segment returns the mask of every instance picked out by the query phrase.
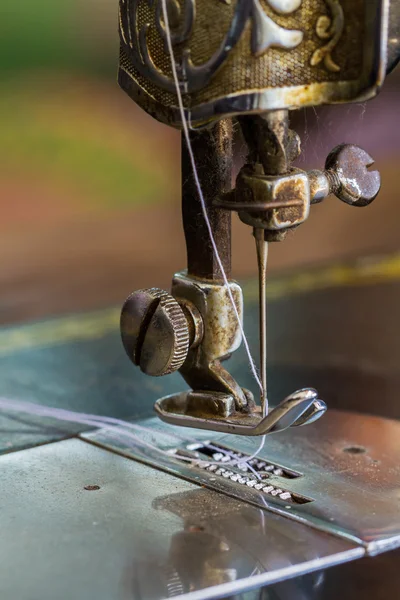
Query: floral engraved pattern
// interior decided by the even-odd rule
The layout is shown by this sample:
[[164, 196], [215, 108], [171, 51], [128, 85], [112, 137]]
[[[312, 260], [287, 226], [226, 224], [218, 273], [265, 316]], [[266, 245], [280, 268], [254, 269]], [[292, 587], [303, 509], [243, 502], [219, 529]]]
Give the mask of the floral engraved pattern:
[[324, 0], [331, 12], [331, 17], [324, 15], [319, 17], [316, 26], [316, 33], [321, 40], [330, 40], [323, 46], [315, 51], [311, 59], [311, 66], [317, 66], [322, 63], [327, 70], [331, 72], [340, 72], [340, 67], [335, 62], [332, 57], [332, 53], [339, 41], [342, 35], [344, 27], [344, 16], [342, 7], [339, 0]]
[[[184, 93], [192, 93], [205, 87], [224, 63], [241, 38], [247, 24], [251, 20], [251, 51], [254, 56], [261, 56], [272, 47], [290, 50], [297, 47], [303, 40], [303, 31], [287, 29], [277, 24], [273, 18], [266, 14], [260, 0], [237, 0], [230, 26], [219, 47], [211, 58], [202, 65], [193, 64], [189, 43], [196, 17], [196, 0], [166, 0], [169, 20], [172, 45], [184, 44], [182, 57], [177, 66], [181, 88]], [[166, 33], [161, 0], [120, 0], [120, 29], [121, 41], [130, 52], [130, 56], [134, 65], [144, 76], [164, 89], [172, 92], [176, 89], [173, 80], [157, 67], [151, 55], [148, 38], [150, 28], [155, 27], [166, 42]], [[303, 0], [265, 0], [271, 9], [278, 15], [288, 15], [300, 8]], [[155, 22], [137, 26], [138, 4], [146, 1], [149, 7], [155, 7]], [[228, 6], [232, 0], [217, 0]]]

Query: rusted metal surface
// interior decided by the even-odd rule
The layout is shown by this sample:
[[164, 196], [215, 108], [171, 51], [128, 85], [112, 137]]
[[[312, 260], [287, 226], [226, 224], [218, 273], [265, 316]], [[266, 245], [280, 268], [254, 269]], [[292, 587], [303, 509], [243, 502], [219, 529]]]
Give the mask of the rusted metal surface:
[[[151, 316], [145, 318], [139, 305], [140, 317], [132, 328], [134, 336], [124, 330], [133, 310], [124, 311], [122, 320], [123, 340], [128, 341], [128, 353], [132, 354], [131, 341], [136, 339], [134, 352], [142, 354], [134, 360], [147, 374], [162, 375], [179, 369], [192, 391], [161, 398], [155, 405], [157, 414], [169, 423], [246, 435], [263, 435], [297, 425], [310, 423], [324, 414], [327, 406], [309, 386], [286, 397], [268, 416], [258, 410], [250, 393], [241, 387], [221, 363], [241, 345], [240, 323], [242, 312], [241, 288], [232, 281], [229, 288], [225, 286], [204, 215], [193, 171], [192, 157], [186, 147], [183, 156], [183, 217], [188, 257], [188, 272], [177, 274], [173, 282], [171, 295], [158, 291], [175, 310], [176, 318], [162, 310], [144, 311]], [[328, 156], [326, 172], [308, 174], [289, 166], [300, 150], [298, 136], [289, 130], [287, 111], [276, 111], [262, 116], [248, 116], [241, 119], [244, 133], [249, 149], [248, 160], [256, 161], [250, 166], [243, 167], [238, 177], [234, 196], [228, 194], [228, 202], [232, 204], [232, 198], [251, 208], [237, 211], [242, 220], [254, 227], [259, 251], [270, 241], [280, 241], [287, 232], [305, 221], [309, 214], [311, 194], [320, 201], [325, 193], [336, 192], [339, 198], [349, 202], [349, 195], [353, 192], [352, 205], [364, 205], [372, 201], [380, 187], [380, 173], [367, 171], [373, 160], [358, 147], [343, 145]], [[221, 122], [211, 130], [193, 134], [193, 154], [209, 213], [210, 225], [224, 268], [226, 277], [230, 277], [230, 212], [221, 210], [225, 199], [215, 200], [230, 185], [232, 132], [231, 123]], [[260, 318], [260, 360], [262, 376], [261, 406], [266, 406], [266, 319]], [[265, 296], [266, 260], [260, 272], [260, 315], [265, 314]], [[192, 334], [187, 319], [191, 310], [181, 310], [185, 303], [194, 307], [199, 315], [196, 332], [195, 320], [191, 320]], [[190, 337], [196, 342], [195, 347], [188, 351]], [[156, 323], [150, 336], [151, 325], [155, 318]], [[130, 297], [137, 298], [143, 292], [137, 292]], [[236, 306], [237, 314], [232, 305], [232, 299]]]
[[281, 175], [286, 173], [290, 169], [291, 163], [300, 155], [300, 138], [295, 132], [289, 129], [289, 115], [287, 110], [266, 112], [260, 115], [247, 115], [239, 117], [239, 121], [243, 135], [248, 147], [248, 160], [249, 164], [258, 163], [262, 164], [264, 175]]
[[[298, 170], [294, 173], [291, 169], [291, 164], [300, 154], [300, 138], [295, 132], [289, 129], [289, 116], [286, 110], [268, 112], [262, 115], [242, 116], [239, 120], [248, 148], [248, 161], [251, 165], [243, 167], [237, 179], [234, 200], [239, 203], [237, 209], [241, 220], [255, 229], [259, 228], [265, 230], [264, 238], [268, 241], [282, 241], [290, 228], [297, 226], [308, 218], [310, 202], [310, 195], [307, 175]], [[240, 208], [243, 197], [246, 204], [254, 203], [253, 208]], [[262, 210], [257, 210], [257, 205], [264, 204]], [[277, 205], [268, 207], [270, 201]]]
[[277, 111], [263, 116], [247, 116], [240, 119], [244, 136], [248, 144], [248, 163], [240, 171], [236, 181], [236, 188], [215, 201], [216, 206], [238, 212], [240, 219], [253, 228], [265, 229], [265, 238], [269, 241], [282, 241], [289, 229], [293, 229], [308, 219], [311, 204], [317, 204], [332, 194], [349, 205], [360, 207], [369, 205], [377, 196], [381, 187], [381, 178], [378, 170], [370, 171], [375, 162], [366, 151], [352, 144], [342, 144], [331, 151], [326, 160], [325, 171], [313, 170], [308, 173], [291, 167], [291, 162], [299, 155], [300, 147], [297, 134], [288, 129], [288, 117], [286, 111]]
[[[231, 188], [232, 166], [232, 124], [230, 120], [222, 120], [210, 129], [200, 132], [191, 132], [190, 137], [199, 178], [211, 227], [217, 246], [221, 261], [228, 278], [231, 272], [231, 215], [229, 211], [222, 211], [213, 206], [214, 200]], [[221, 281], [222, 277], [213, 250], [201, 206], [198, 192], [193, 175], [193, 169], [184, 139], [182, 145], [182, 205], [183, 225], [186, 239], [188, 275], [209, 280]]]
[[250, 226], [271, 231], [277, 231], [296, 226], [304, 222], [309, 217], [310, 203], [310, 189], [307, 174], [302, 171], [295, 169], [290, 170], [287, 174], [279, 176], [268, 176], [257, 172], [257, 168], [247, 166], [241, 170], [237, 179], [234, 200], [227, 205], [222, 199], [220, 206], [226, 207], [230, 206], [233, 210], [237, 210], [242, 221]]
[[381, 187], [381, 179], [378, 171], [371, 171], [368, 169], [374, 165], [374, 159], [366, 152], [360, 148], [352, 144], [343, 144], [332, 151], [327, 158], [325, 167], [328, 178], [331, 184], [331, 193], [333, 193], [341, 200], [353, 206], [357, 206], [361, 207], [369, 205], [377, 196]]

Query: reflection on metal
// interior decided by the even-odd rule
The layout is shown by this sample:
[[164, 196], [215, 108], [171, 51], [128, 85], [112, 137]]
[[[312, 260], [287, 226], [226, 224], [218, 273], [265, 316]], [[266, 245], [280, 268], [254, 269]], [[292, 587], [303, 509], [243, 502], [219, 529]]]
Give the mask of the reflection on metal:
[[[313, 530], [303, 525], [178, 479], [167, 474], [79, 440], [69, 440], [3, 456], [1, 460], [3, 486], [2, 491], [0, 566], [0, 595], [2, 599], [16, 598], [20, 600], [66, 598], [84, 598], [100, 600], [156, 600], [168, 597], [168, 592], [184, 600], [202, 600], [231, 595], [361, 557], [365, 550], [351, 542]], [[94, 491], [85, 491], [88, 485], [100, 487]]]
[[[208, 462], [205, 458], [199, 461], [199, 457], [209, 454], [207, 446], [203, 447], [202, 444], [189, 444], [190, 448], [197, 447], [197, 452], [192, 454], [194, 467], [205, 470], [213, 475], [213, 477], [222, 477], [231, 481], [238, 485], [245, 485], [267, 495], [274, 497], [278, 497], [286, 502], [286, 504], [301, 504], [312, 502], [313, 498], [307, 498], [299, 494], [293, 493], [279, 486], [271, 485], [270, 478], [271, 474], [282, 477], [288, 473], [288, 470], [264, 461], [259, 461], [257, 458], [251, 459], [246, 463], [239, 463], [233, 466], [227, 465], [232, 459], [240, 458], [245, 459], [246, 455], [240, 452], [234, 452], [228, 448], [229, 455], [217, 451], [212, 454], [212, 461]], [[170, 450], [171, 455], [176, 456], [179, 460], [186, 461], [191, 454], [186, 449], [182, 451], [179, 448]]]
[[[108, 438], [104, 431], [85, 435], [86, 439], [149, 463], [168, 472], [262, 508], [281, 514], [310, 526], [360, 544], [372, 555], [400, 546], [400, 524], [398, 518], [400, 486], [400, 450], [398, 442], [400, 434], [400, 423], [380, 418], [332, 411], [329, 419], [323, 419], [312, 427], [306, 429], [296, 428], [277, 436], [272, 436], [257, 458], [266, 463], [280, 466], [282, 473], [269, 473], [268, 485], [313, 501], [288, 503], [278, 495], [272, 495], [256, 489], [253, 485], [243, 485], [229, 477], [215, 476], [212, 471], [182, 462], [176, 454], [176, 449], [193, 452], [193, 445], [182, 444], [179, 438], [181, 431], [164, 425], [155, 419], [147, 420], [142, 423], [151, 429], [147, 439], [156, 442], [160, 449], [171, 452], [170, 457], [139, 448], [128, 448]], [[198, 443], [207, 440], [248, 455], [255, 451], [248, 438], [234, 438], [206, 432], [197, 432]], [[284, 474], [284, 470], [303, 474], [289, 480]], [[212, 462], [200, 452], [198, 458], [208, 462]]]
[[327, 409], [325, 402], [319, 398], [315, 389], [307, 388], [293, 393], [271, 410], [267, 416], [263, 416], [262, 407], [256, 407], [251, 411], [245, 411], [235, 410], [232, 398], [226, 395], [215, 392], [186, 392], [175, 394], [159, 399], [155, 405], [155, 411], [162, 420], [170, 424], [193, 428], [246, 436], [258, 436], [281, 432], [287, 429], [311, 424], [323, 416]]
[[[246, 452], [235, 451], [214, 441], [211, 446], [202, 442], [194, 442], [186, 446], [185, 452], [178, 448], [170, 452], [177, 454], [182, 453], [182, 455], [187, 457], [190, 452], [194, 453], [194, 459], [200, 456], [212, 458], [212, 466], [218, 469], [218, 462], [222, 466], [230, 461], [231, 456], [236, 459], [245, 460], [247, 464], [242, 463], [235, 466], [240, 472], [263, 476], [277, 475], [286, 479], [295, 479], [304, 475], [301, 472], [292, 470], [277, 464], [266, 461], [260, 460], [256, 457], [252, 458]], [[216, 469], [212, 469], [214, 473]]]

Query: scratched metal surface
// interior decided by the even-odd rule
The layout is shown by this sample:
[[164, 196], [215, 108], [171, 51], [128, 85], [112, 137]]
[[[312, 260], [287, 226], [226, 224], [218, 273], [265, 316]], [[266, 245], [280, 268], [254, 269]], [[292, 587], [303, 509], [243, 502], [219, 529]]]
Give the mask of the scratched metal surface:
[[[1, 540], [0, 547], [0, 597], [4, 600], [15, 598], [21, 600], [65, 598], [107, 600], [157, 600], [175, 595], [197, 600], [238, 593], [278, 580], [284, 576], [292, 576], [360, 557], [364, 551], [355, 545], [210, 491], [78, 440], [74, 439], [2, 456], [2, 507], [0, 515]], [[88, 485], [99, 486], [98, 490], [84, 490]]]

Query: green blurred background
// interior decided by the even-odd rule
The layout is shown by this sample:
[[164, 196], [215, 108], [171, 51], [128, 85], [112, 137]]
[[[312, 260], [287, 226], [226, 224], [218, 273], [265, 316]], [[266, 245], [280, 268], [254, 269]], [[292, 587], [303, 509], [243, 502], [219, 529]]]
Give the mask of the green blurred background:
[[[128, 133], [124, 113], [129, 107], [116, 85], [118, 47], [117, 24], [117, 2], [108, 0], [61, 0], [56, 2], [49, 0], [20, 0], [3, 8], [5, 14], [0, 41], [0, 66], [2, 78], [2, 91], [0, 100], [2, 155], [2, 166], [5, 178], [20, 178], [22, 164], [24, 169], [24, 182], [31, 184], [31, 177], [37, 178], [34, 184], [40, 187], [42, 177], [46, 187], [53, 186], [68, 193], [71, 209], [117, 207], [138, 203], [148, 203], [167, 198], [175, 186], [170, 172], [171, 157], [161, 152], [155, 161], [154, 154], [158, 146], [157, 140], [146, 134], [147, 119], [138, 118]], [[59, 202], [56, 195], [52, 202], [59, 210], [66, 200]], [[132, 125], [132, 116], [126, 114], [126, 118]], [[69, 210], [67, 206], [63, 206], [63, 212]]]
[[[0, 322], [25, 320], [46, 315], [103, 306], [119, 301], [133, 288], [144, 285], [168, 285], [172, 272], [185, 266], [185, 249], [180, 223], [180, 200], [179, 133], [154, 121], [133, 104], [116, 84], [118, 56], [117, 0], [19, 0], [3, 4], [1, 11], [0, 62], [0, 195], [1, 199], [0, 252], [3, 260], [0, 275]], [[300, 111], [293, 117], [293, 125], [302, 135], [304, 151], [301, 166], [321, 167], [328, 152], [337, 142], [350, 141], [364, 145], [377, 160], [384, 178], [383, 192], [377, 203], [364, 211], [351, 210], [333, 199], [315, 208], [310, 221], [286, 242], [271, 250], [271, 271], [290, 269], [398, 247], [397, 165], [400, 152], [398, 113], [399, 86], [396, 74], [390, 78], [383, 94], [368, 105], [323, 108], [316, 111]], [[255, 274], [256, 262], [250, 230], [234, 219], [234, 267], [237, 278]]]

